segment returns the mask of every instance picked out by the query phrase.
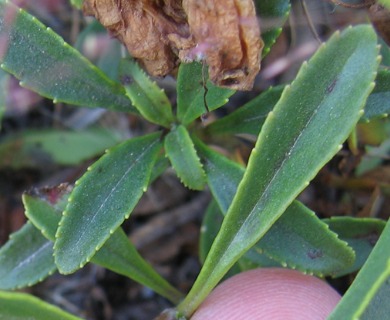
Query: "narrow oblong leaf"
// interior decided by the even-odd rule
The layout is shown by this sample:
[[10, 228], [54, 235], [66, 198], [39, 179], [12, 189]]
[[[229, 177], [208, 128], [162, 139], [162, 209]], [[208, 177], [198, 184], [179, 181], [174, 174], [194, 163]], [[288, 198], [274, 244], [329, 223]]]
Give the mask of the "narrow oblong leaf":
[[317, 217], [315, 213], [297, 201], [293, 201], [281, 216], [264, 236], [252, 249], [266, 255], [276, 261], [280, 262], [284, 266], [320, 276], [333, 276], [352, 266], [355, 260], [355, 254], [353, 249], [348, 246], [346, 242], [339, 239], [336, 233], [329, 230], [328, 226]]
[[360, 319], [365, 320], [379, 320], [386, 319], [390, 313], [390, 276], [381, 284], [375, 295], [370, 302], [367, 307], [361, 315]]
[[82, 320], [82, 319], [66, 312], [57, 307], [54, 306], [29, 294], [24, 293], [6, 292], [0, 291], [0, 319], [17, 320], [42, 320], [46, 319], [67, 320]]
[[133, 104], [143, 116], [146, 119], [152, 122], [163, 126], [169, 128], [174, 121], [171, 104], [168, 98], [162, 89], [146, 75], [144, 71], [139, 66], [135, 60], [131, 59], [124, 59], [121, 61], [120, 70], [121, 74], [120, 76], [126, 90], [127, 95], [131, 100]]
[[[178, 303], [182, 297], [180, 293], [174, 288], [164, 279], [142, 258], [121, 228], [119, 227], [90, 261], [119, 274], [126, 276], [152, 289], [152, 290], [165, 297], [174, 303]], [[55, 242], [55, 235], [61, 216], [64, 205], [55, 206], [40, 198], [39, 196], [25, 193], [23, 196], [23, 201], [26, 211], [26, 215], [30, 220], [51, 242]], [[68, 193], [60, 197], [68, 198]], [[53, 257], [52, 259], [53, 265], [55, 266]]]
[[[268, 263], [272, 258], [273, 264], [292, 268], [321, 276], [328, 275], [335, 275], [353, 264], [355, 257], [353, 250], [344, 241], [339, 240], [336, 234], [330, 231], [327, 224], [321, 221], [313, 212], [298, 201], [294, 201], [285, 211], [260, 241], [258, 242], [243, 256], [244, 260], [251, 260], [253, 267], [257, 262], [261, 263], [257, 267], [264, 266], [264, 262]], [[204, 159], [204, 165], [207, 175], [208, 184], [213, 195], [224, 214], [226, 214], [244, 174], [244, 169], [240, 166], [202, 144], [198, 141], [197, 146], [201, 155]]]
[[7, 290], [30, 286], [41, 281], [57, 269], [53, 257], [53, 243], [45, 238], [31, 223], [26, 223], [21, 229], [11, 235], [10, 238], [5, 245], [0, 248], [0, 289]]
[[77, 8], [77, 9], [81, 9], [82, 7], [83, 0], [70, 0], [71, 4]]
[[0, 128], [2, 127], [2, 123], [3, 115], [6, 109], [7, 103], [8, 88], [8, 84], [10, 79], [10, 75], [4, 71], [5, 70], [0, 69]]
[[58, 35], [40, 23], [37, 19], [8, 1], [0, 1], [0, 32], [1, 44], [0, 59], [1, 67], [21, 81], [21, 85], [57, 102], [62, 102], [85, 107], [98, 107], [127, 112], [136, 112], [126, 95], [123, 86], [112, 81], [77, 51], [68, 44]]
[[105, 155], [92, 165], [87, 172], [76, 182], [76, 186], [72, 192], [57, 231], [54, 249], [55, 261], [60, 272], [65, 274], [73, 272], [82, 267], [96, 252], [130, 214], [148, 185], [152, 169], [161, 148], [160, 133], [155, 133], [147, 136], [131, 139], [107, 151]]
[[272, 46], [276, 41], [282, 30], [282, 27], [286, 20], [290, 11], [290, 0], [255, 0], [255, 4], [257, 13], [260, 19], [262, 28], [262, 38], [264, 42], [264, 47], [262, 53], [263, 57], [268, 54]]
[[379, 238], [386, 224], [383, 220], [371, 218], [334, 217], [327, 219], [323, 219], [322, 221], [328, 224], [330, 229], [336, 233], [345, 242], [354, 249], [356, 256], [355, 262], [351, 267], [344, 270], [340, 273], [335, 275], [337, 277], [345, 275], [359, 270], [364, 264]]
[[206, 211], [202, 222], [202, 226], [200, 230], [201, 234], [200, 233], [199, 252], [199, 258], [202, 264], [205, 260], [210, 248], [213, 241], [218, 232], [223, 220], [223, 215], [216, 201], [211, 201]]
[[0, 142], [0, 167], [10, 167], [14, 169], [29, 168], [47, 168], [47, 166], [55, 164], [64, 165], [74, 165], [80, 163], [104, 152], [104, 150], [114, 145], [120, 141], [119, 137], [113, 133], [101, 128], [95, 128], [82, 131], [45, 130], [28, 130], [9, 136]]
[[[197, 62], [193, 62], [188, 64], [182, 63], [179, 68], [177, 83], [177, 116], [180, 122], [185, 126], [208, 111], [214, 110], [224, 105], [228, 102], [229, 97], [233, 95], [235, 91], [230, 89], [220, 88], [212, 84], [211, 81], [207, 81], [208, 77], [205, 71], [204, 73], [202, 63]], [[207, 93], [205, 93], [205, 87], [207, 87]]]
[[337, 32], [329, 41], [320, 48], [308, 63], [304, 63], [293, 83], [285, 88], [281, 98], [265, 122], [248, 162], [248, 166], [234, 198], [199, 276], [187, 297], [179, 307], [179, 311], [186, 316], [190, 316], [201, 302], [235, 262], [265, 234], [326, 162], [338, 151], [361, 116], [361, 110], [372, 88], [379, 61], [376, 35], [371, 26], [363, 25], [349, 28], [341, 33]]
[[[202, 222], [199, 246], [199, 258], [201, 263], [203, 264], [211, 246], [214, 239], [218, 232], [223, 220], [223, 215], [216, 201], [212, 200], [208, 206], [204, 215]], [[239, 273], [241, 270], [241, 260], [239, 263], [232, 267], [226, 275], [225, 278], [227, 278]]]
[[265, 120], [268, 114], [273, 108], [279, 99], [283, 90], [283, 85], [270, 89], [254, 98], [243, 106], [239, 108], [232, 113], [212, 123], [207, 128], [207, 132], [212, 135], [217, 134], [249, 134], [257, 136], [258, 135]]
[[[390, 223], [388, 222], [372, 252], [364, 265], [345, 294], [340, 302], [333, 311], [328, 318], [329, 320], [354, 319], [382, 319], [378, 315], [385, 314], [383, 311], [389, 310], [389, 297], [382, 294], [389, 292], [390, 266], [390, 254], [388, 246], [390, 242]], [[367, 309], [372, 308], [371, 303], [376, 303], [378, 309], [369, 311], [375, 311], [370, 315], [377, 315], [371, 318], [363, 317]]]
[[179, 125], [172, 129], [165, 138], [164, 144], [167, 157], [170, 159], [172, 165], [183, 184], [191, 189], [198, 190], [202, 190], [206, 182], [206, 176], [196, 152], [191, 138], [186, 128], [181, 125]]
[[361, 118], [361, 121], [366, 122], [374, 118], [387, 116], [390, 112], [390, 70], [384, 69], [378, 72], [376, 79], [376, 85], [373, 91], [368, 98], [365, 108], [365, 112]]

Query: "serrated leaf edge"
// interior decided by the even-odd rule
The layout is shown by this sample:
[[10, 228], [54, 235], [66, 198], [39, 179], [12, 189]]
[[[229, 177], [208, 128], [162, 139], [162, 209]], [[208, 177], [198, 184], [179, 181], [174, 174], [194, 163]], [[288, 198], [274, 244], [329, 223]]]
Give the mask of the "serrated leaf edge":
[[[70, 45], [60, 36], [49, 27], [45, 26], [42, 22], [22, 8], [20, 8], [8, 0], [4, 1], [4, 5], [10, 5], [22, 15], [29, 20], [37, 25], [44, 32], [48, 33], [62, 43], [63, 46], [77, 54], [81, 60], [85, 62], [88, 67], [100, 76], [109, 84], [115, 87], [121, 88], [124, 97], [126, 97], [125, 93], [125, 89], [118, 83], [113, 81], [106, 76], [100, 69], [93, 64], [83, 55], [77, 50]], [[31, 87], [24, 82], [22, 77], [19, 80], [19, 85], [24, 88], [28, 89], [39, 94], [44, 97], [50, 99], [55, 103], [63, 102], [72, 104], [72, 101], [63, 100], [59, 98], [49, 95], [43, 92], [38, 89]], [[0, 68], [16, 77], [13, 71], [7, 67], [6, 63], [0, 63]]]
[[[73, 200], [72, 195], [77, 191], [80, 184], [84, 179], [88, 173], [92, 172], [98, 164], [96, 162], [87, 168], [87, 172], [79, 179], [75, 182], [75, 186], [72, 191], [68, 199], [68, 203], [65, 209], [62, 214], [63, 216], [60, 221], [58, 225], [57, 231], [55, 237], [56, 240], [53, 247], [54, 251], [54, 256], [56, 262], [57, 259], [56, 249], [57, 247], [57, 239], [61, 238], [62, 234], [61, 235], [61, 230], [63, 223], [63, 217], [67, 215], [67, 210], [68, 206]], [[117, 225], [117, 226], [109, 230], [109, 231], [105, 236], [101, 238], [101, 242], [95, 247], [93, 252], [85, 259], [79, 264], [79, 268], [81, 268], [85, 265], [90, 262], [92, 258], [96, 253], [101, 248], [111, 235], [115, 232], [116, 228], [120, 226], [125, 220], [129, 218], [131, 212], [128, 212], [124, 217]], [[148, 146], [137, 158], [135, 162], [142, 157], [145, 152], [146, 152], [156, 144], [160, 143], [157, 139], [150, 144]], [[145, 185], [141, 188], [143, 192], [140, 194], [146, 192], [149, 182], [150, 181], [145, 181]], [[99, 160], [106, 156], [110, 154], [112, 148], [106, 150], [104, 155]], [[63, 274], [68, 274], [74, 271], [65, 272], [57, 266], [58, 270]], [[130, 171], [131, 167], [127, 170]]]

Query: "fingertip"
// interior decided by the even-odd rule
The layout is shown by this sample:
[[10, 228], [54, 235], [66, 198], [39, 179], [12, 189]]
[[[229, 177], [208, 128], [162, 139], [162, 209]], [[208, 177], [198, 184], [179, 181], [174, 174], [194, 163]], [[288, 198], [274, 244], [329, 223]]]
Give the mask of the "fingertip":
[[303, 274], [294, 270], [278, 268], [262, 268], [241, 273], [225, 281], [216, 288], [196, 311], [191, 320], [210, 320], [214, 319], [225, 320], [259, 320], [283, 320], [287, 319], [294, 320], [319, 320], [326, 319], [341, 298], [339, 294], [325, 282], [315, 277]]

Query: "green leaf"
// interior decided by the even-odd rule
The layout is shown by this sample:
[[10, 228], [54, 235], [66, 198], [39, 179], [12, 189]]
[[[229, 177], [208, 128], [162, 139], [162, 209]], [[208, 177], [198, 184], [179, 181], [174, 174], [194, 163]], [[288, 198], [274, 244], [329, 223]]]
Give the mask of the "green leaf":
[[[389, 295], [383, 295], [389, 291], [390, 269], [390, 254], [388, 246], [390, 242], [390, 223], [388, 222], [382, 234], [369, 257], [340, 302], [328, 318], [328, 320], [334, 320], [365, 319], [369, 320], [384, 319], [388, 316], [389, 306]], [[376, 309], [371, 309], [370, 303], [375, 303]], [[365, 313], [370, 311], [371, 317], [367, 317]], [[381, 314], [386, 314], [385, 318], [380, 317]]]
[[[141, 284], [146, 286], [168, 299], [174, 303], [178, 303], [182, 298], [181, 293], [176, 290], [165, 280], [142, 258], [121, 228], [119, 227], [90, 261], [119, 274], [126, 276]], [[46, 237], [53, 242], [55, 241], [55, 234], [61, 218], [62, 210], [65, 206], [61, 198], [67, 198], [68, 194], [59, 196], [62, 204], [56, 205], [49, 203], [47, 199], [42, 199], [42, 196], [27, 194], [23, 194], [23, 202], [26, 209], [26, 215], [37, 228], [39, 228]], [[58, 193], [54, 188], [50, 193]], [[55, 260], [52, 258], [53, 264]]]
[[[345, 242], [338, 239], [336, 234], [328, 230], [328, 226], [317, 217], [313, 212], [297, 201], [294, 201], [286, 210], [265, 235], [250, 251], [248, 256], [244, 255], [245, 260], [250, 260], [255, 263], [259, 261], [258, 267], [264, 265], [264, 261], [268, 262], [270, 258], [281, 266], [288, 267], [321, 276], [337, 274], [353, 264], [355, 257], [353, 250], [347, 246]], [[244, 174], [244, 169], [235, 163], [208, 148], [204, 145], [196, 143], [201, 155], [204, 159], [205, 168], [210, 189], [214, 197], [217, 201], [223, 213], [226, 214]], [[255, 256], [266, 255], [266, 258]]]
[[390, 65], [390, 46], [386, 44], [384, 40], [381, 38], [378, 39], [378, 40], [380, 47], [381, 45], [380, 54], [382, 58], [381, 63], [381, 65], [389, 67]]
[[8, 84], [10, 77], [10, 75], [2, 70], [1, 68], [0, 71], [0, 129], [2, 126], [2, 121], [4, 113], [6, 109], [7, 104], [8, 88]]
[[344, 270], [340, 273], [336, 275], [338, 277], [357, 271], [363, 266], [376, 243], [386, 224], [385, 221], [377, 219], [369, 218], [336, 217], [332, 217], [331, 219], [323, 219], [323, 222], [327, 223], [330, 229], [336, 233], [340, 238], [353, 248], [356, 254], [356, 258], [355, 263], [351, 267]]
[[[229, 97], [233, 95], [235, 91], [230, 89], [220, 88], [212, 84], [209, 80], [204, 84], [205, 80], [209, 78], [207, 74], [203, 75], [202, 70], [203, 67], [201, 63], [197, 62], [193, 62], [189, 64], [182, 63], [179, 68], [177, 83], [177, 116], [180, 122], [185, 126], [208, 111], [207, 108], [211, 111], [216, 109], [224, 105], [228, 102]], [[204, 86], [207, 86], [207, 92], [205, 95], [205, 90]]]
[[223, 215], [216, 201], [211, 201], [206, 211], [202, 222], [202, 226], [200, 230], [199, 255], [200, 262], [203, 264], [210, 249], [212, 243], [214, 239], [218, 232], [223, 220]]
[[186, 128], [182, 125], [178, 125], [169, 132], [165, 138], [164, 144], [167, 157], [170, 159], [172, 165], [183, 184], [191, 189], [198, 190], [202, 190], [206, 182], [206, 177], [190, 136]]
[[[222, 223], [224, 215], [221, 210], [216, 200], [213, 200], [208, 207], [203, 218], [200, 235], [199, 252], [201, 264], [203, 264], [215, 238], [217, 235]], [[237, 264], [233, 266], [225, 276], [226, 278], [243, 271], [261, 267], [281, 267], [282, 265], [276, 261], [271, 259], [265, 255], [258, 252], [252, 248], [242, 257], [238, 260]], [[224, 192], [221, 192], [217, 195], [219, 196]]]
[[285, 266], [323, 277], [324, 276], [335, 275], [349, 267], [354, 263], [355, 257], [355, 253], [345, 242], [338, 239], [337, 234], [330, 231], [325, 223], [318, 219], [314, 212], [310, 210], [301, 203], [294, 201], [286, 210], [259, 242], [254, 246], [254, 250], [265, 254], [269, 257]]
[[29, 130], [9, 136], [0, 142], [0, 167], [10, 167], [15, 169], [26, 168], [45, 168], [49, 165], [57, 164], [62, 165], [75, 165], [80, 163], [102, 153], [107, 148], [112, 146], [120, 141], [119, 137], [112, 132], [101, 128], [94, 128], [83, 131], [74, 131], [52, 130], [48, 129], [42, 130]]
[[[99, 51], [96, 63], [97, 67], [104, 72], [104, 74], [114, 81], [117, 81], [119, 77], [119, 70], [120, 62], [122, 58], [123, 48], [120, 42], [116, 38], [111, 37], [110, 41], [105, 44], [103, 50]], [[94, 19], [78, 34], [77, 39], [73, 47], [82, 54], [86, 52], [90, 46], [91, 41], [95, 41], [99, 42], [103, 38], [105, 42], [109, 36], [107, 33], [107, 29], [98, 21]]]
[[382, 4], [384, 6], [386, 6], [390, 11], [390, 0], [378, 0], [378, 2]]
[[379, 320], [386, 319], [390, 313], [390, 277], [388, 277], [387, 280], [382, 283], [379, 288], [367, 307], [364, 311], [360, 318], [363, 320]]
[[57, 269], [53, 257], [53, 244], [45, 238], [32, 224], [26, 223], [21, 229], [11, 235], [8, 241], [0, 250], [0, 289], [8, 290], [30, 286], [41, 281]]
[[31, 295], [23, 293], [5, 292], [0, 291], [0, 319], [15, 320], [45, 320], [49, 319], [64, 320], [83, 320], [68, 313]]
[[169, 100], [163, 90], [159, 88], [157, 84], [151, 80], [133, 59], [123, 59], [120, 66], [121, 78], [122, 82], [124, 85], [128, 96], [131, 100], [133, 104], [138, 110], [144, 118], [153, 123], [169, 128], [174, 121], [174, 117], [172, 112], [172, 108]]
[[361, 117], [361, 121], [368, 121], [374, 118], [387, 116], [390, 112], [390, 70], [383, 69], [378, 72], [376, 79], [376, 85], [373, 91], [368, 98], [365, 108], [365, 114]]
[[361, 110], [373, 86], [373, 82], [378, 64], [376, 36], [371, 26], [357, 26], [336, 34], [318, 50], [308, 63], [304, 63], [294, 82], [285, 88], [281, 98], [266, 120], [250, 157], [246, 171], [235, 196], [198, 278], [186, 298], [179, 307], [179, 311], [186, 316], [191, 315], [201, 302], [236, 261], [265, 234], [326, 162], [340, 149], [340, 144], [346, 139], [361, 115]]
[[210, 135], [221, 134], [249, 134], [257, 136], [258, 135], [265, 120], [268, 114], [274, 107], [280, 98], [284, 87], [279, 85], [278, 87], [272, 88], [259, 95], [229, 115], [222, 118], [212, 123], [207, 127], [207, 131]]
[[261, 22], [261, 27], [262, 37], [264, 42], [264, 46], [262, 55], [263, 57], [269, 53], [270, 49], [282, 31], [282, 27], [286, 20], [290, 11], [290, 0], [255, 0], [255, 4], [257, 13]]
[[57, 231], [54, 249], [55, 259], [59, 271], [65, 274], [73, 272], [82, 267], [100, 248], [110, 236], [130, 214], [148, 185], [152, 169], [158, 153], [161, 149], [160, 132], [129, 140], [107, 151], [105, 155], [92, 165], [84, 175], [77, 181], [66, 208]]
[[12, 74], [21, 81], [21, 85], [57, 102], [63, 102], [85, 107], [98, 107], [127, 112], [136, 112], [126, 96], [123, 86], [112, 81], [77, 51], [68, 44], [58, 35], [42, 24], [34, 17], [9, 2], [1, 2], [0, 3], [0, 37], [2, 41], [2, 50], [0, 54], [1, 68]]
[[71, 4], [78, 9], [81, 9], [82, 8], [83, 0], [70, 0]]
[[[390, 139], [387, 139], [381, 144], [377, 147], [373, 147], [368, 145], [365, 146], [366, 151], [355, 171], [356, 176], [359, 177], [379, 167], [384, 159], [387, 157], [390, 152]], [[383, 135], [387, 136], [387, 132]], [[375, 123], [373, 120], [371, 123]]]
[[245, 169], [235, 162], [228, 159], [205, 145], [198, 139], [195, 140], [196, 147], [204, 165], [204, 168], [206, 172], [207, 182], [211, 192], [212, 192], [214, 198], [218, 204], [223, 214], [226, 214], [237, 191], [238, 186], [243, 177]]
[[[202, 225], [200, 230], [199, 255], [200, 260], [202, 264], [203, 264], [209, 251], [213, 241], [218, 232], [223, 220], [223, 215], [216, 201], [212, 200], [208, 206], [202, 221]], [[236, 265], [232, 267], [226, 275], [225, 278], [227, 278], [239, 273], [241, 271], [240, 267], [237, 263]]]

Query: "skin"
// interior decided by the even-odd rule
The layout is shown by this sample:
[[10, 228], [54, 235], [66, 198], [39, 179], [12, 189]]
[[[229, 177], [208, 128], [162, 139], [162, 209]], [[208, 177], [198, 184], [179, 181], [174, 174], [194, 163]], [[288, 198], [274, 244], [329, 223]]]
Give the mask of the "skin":
[[303, 274], [294, 270], [275, 268], [263, 268], [245, 272], [228, 279], [217, 287], [207, 298], [194, 314], [191, 320], [249, 320], [319, 320], [326, 319], [341, 298], [339, 294], [325, 282], [315, 277]]

